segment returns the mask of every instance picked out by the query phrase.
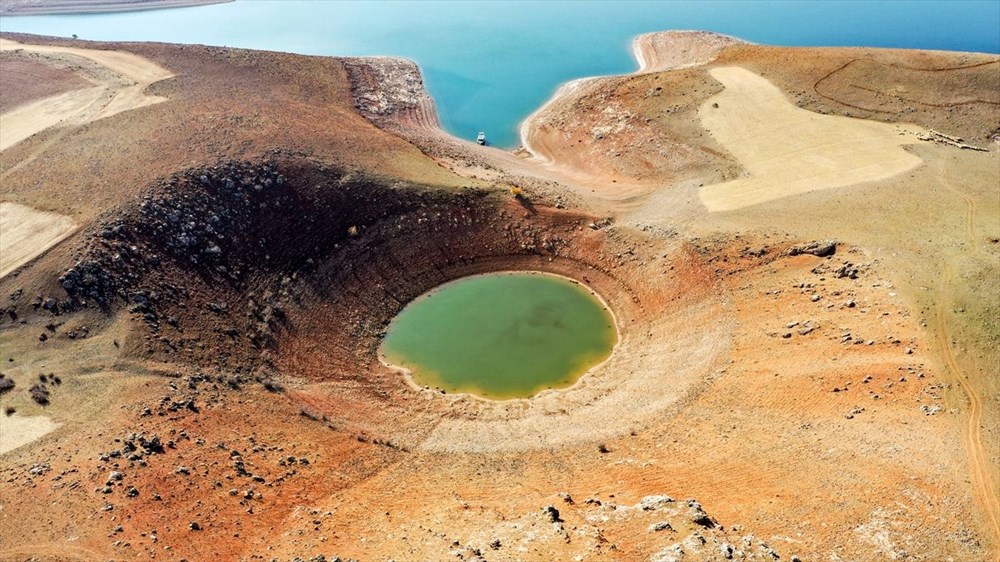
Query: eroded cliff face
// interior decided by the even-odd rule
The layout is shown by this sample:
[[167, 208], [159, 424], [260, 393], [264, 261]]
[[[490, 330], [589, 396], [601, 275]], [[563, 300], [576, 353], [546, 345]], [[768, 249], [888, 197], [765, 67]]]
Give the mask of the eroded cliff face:
[[422, 75], [416, 63], [406, 59], [391, 57], [343, 58], [343, 65], [348, 77], [357, 111], [381, 127], [394, 128], [403, 127], [412, 128], [435, 129], [440, 127], [434, 102], [424, 87]]

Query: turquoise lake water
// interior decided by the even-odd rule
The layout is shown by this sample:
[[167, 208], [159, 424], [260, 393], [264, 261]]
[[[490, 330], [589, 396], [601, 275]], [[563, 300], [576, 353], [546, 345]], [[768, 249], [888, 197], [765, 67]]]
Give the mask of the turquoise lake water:
[[808, 1], [518, 2], [361, 2], [240, 0], [230, 4], [115, 14], [18, 17], [0, 18], [0, 30], [62, 36], [79, 35], [81, 39], [175, 42], [275, 50], [318, 55], [396, 55], [419, 62], [446, 131], [471, 140], [480, 129], [487, 132], [491, 143], [504, 148], [518, 145], [517, 125], [548, 98], [560, 84], [578, 77], [632, 72], [637, 67], [630, 50], [631, 39], [640, 33], [670, 29], [702, 29], [728, 34], [758, 43], [810, 46], [862, 46], [934, 49], [1000, 53], [1000, 1]]

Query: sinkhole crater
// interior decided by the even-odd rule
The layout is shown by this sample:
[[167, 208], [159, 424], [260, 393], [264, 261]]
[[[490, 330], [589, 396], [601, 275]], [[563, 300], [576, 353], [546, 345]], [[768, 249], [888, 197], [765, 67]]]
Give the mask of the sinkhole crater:
[[416, 385], [449, 393], [466, 393], [493, 400], [528, 398], [548, 389], [564, 389], [573, 385], [582, 375], [609, 357], [618, 339], [614, 317], [602, 300], [592, 291], [578, 282], [560, 276], [538, 272], [500, 272], [461, 278], [433, 289], [408, 304], [392, 321], [380, 349], [380, 358], [386, 364], [404, 371]]

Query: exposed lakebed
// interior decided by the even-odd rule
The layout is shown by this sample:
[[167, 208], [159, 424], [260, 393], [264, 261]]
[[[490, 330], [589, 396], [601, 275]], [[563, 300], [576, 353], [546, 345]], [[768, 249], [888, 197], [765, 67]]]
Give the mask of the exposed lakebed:
[[392, 321], [380, 351], [384, 362], [407, 369], [418, 385], [453, 393], [468, 393], [491, 399], [527, 398], [547, 389], [570, 387], [587, 371], [607, 358], [618, 339], [613, 316], [604, 304], [586, 287], [562, 277], [534, 272], [529, 273], [502, 273], [467, 277], [441, 286], [413, 301]]

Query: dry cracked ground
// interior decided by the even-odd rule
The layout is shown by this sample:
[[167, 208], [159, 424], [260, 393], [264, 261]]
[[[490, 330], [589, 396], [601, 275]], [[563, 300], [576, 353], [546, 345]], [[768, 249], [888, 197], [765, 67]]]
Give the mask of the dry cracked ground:
[[[636, 44], [643, 71], [571, 84], [525, 124], [525, 146], [513, 154], [460, 141], [441, 132], [415, 65], [397, 59], [344, 59], [153, 43], [108, 44], [6, 34], [0, 40], [0, 260], [0, 560], [831, 560], [997, 560], [1000, 544], [998, 513], [1000, 283], [1000, 57], [967, 53], [767, 47], [709, 34], [679, 32], [643, 36]], [[378, 361], [376, 350], [388, 322], [412, 298], [457, 277], [500, 270], [543, 270], [575, 278], [597, 291], [614, 310], [621, 336], [611, 358], [571, 388], [523, 400], [494, 401], [417, 389]]]

